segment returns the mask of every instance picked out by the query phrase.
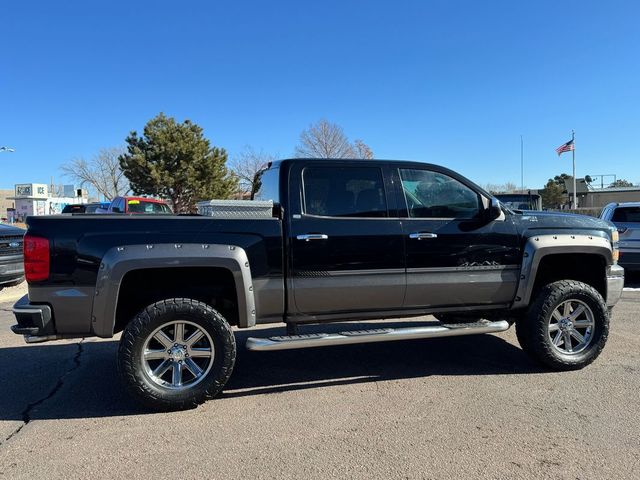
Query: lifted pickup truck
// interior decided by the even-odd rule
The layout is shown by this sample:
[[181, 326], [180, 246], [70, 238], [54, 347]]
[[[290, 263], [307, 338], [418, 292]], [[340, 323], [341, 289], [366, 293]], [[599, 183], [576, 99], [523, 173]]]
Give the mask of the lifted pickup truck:
[[[30, 293], [13, 307], [18, 324], [11, 328], [30, 342], [89, 336], [108, 338], [122, 331], [117, 364], [128, 389], [144, 403], [158, 409], [190, 408], [220, 393], [232, 372], [237, 351], [232, 327], [248, 328], [267, 323], [286, 323], [288, 335], [266, 338], [248, 338], [247, 349], [264, 351], [505, 331], [514, 323], [521, 348], [553, 370], [581, 369], [597, 358], [608, 338], [610, 311], [621, 295], [625, 271], [617, 265], [617, 230], [605, 221], [584, 216], [510, 211], [480, 187], [446, 168], [419, 162], [297, 159], [274, 162], [259, 174], [260, 187], [254, 199], [274, 201], [272, 218], [223, 219], [198, 216], [75, 215], [64, 217], [29, 217], [25, 245], [25, 271]], [[439, 322], [406, 328], [346, 331], [336, 334], [296, 334], [300, 324], [417, 316], [434, 313]]]

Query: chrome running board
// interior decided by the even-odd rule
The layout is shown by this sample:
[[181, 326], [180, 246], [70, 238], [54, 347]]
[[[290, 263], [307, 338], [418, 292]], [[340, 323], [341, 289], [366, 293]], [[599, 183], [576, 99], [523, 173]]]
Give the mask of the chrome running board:
[[251, 337], [247, 339], [246, 349], [256, 351], [271, 351], [328, 346], [379, 342], [468, 335], [506, 331], [510, 326], [508, 322], [504, 321], [483, 321], [475, 323], [448, 325], [439, 324], [430, 326], [395, 328], [385, 328], [370, 330], [347, 331], [338, 333], [321, 333], [286, 336], [277, 336], [266, 338], [257, 338]]

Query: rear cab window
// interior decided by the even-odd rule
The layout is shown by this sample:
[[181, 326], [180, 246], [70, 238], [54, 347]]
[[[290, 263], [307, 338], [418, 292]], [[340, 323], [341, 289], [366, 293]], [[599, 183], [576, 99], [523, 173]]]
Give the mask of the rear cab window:
[[273, 201], [274, 205], [280, 203], [279, 186], [279, 167], [272, 167], [261, 170], [257, 173], [253, 189], [251, 199], [258, 201]]
[[640, 223], [640, 207], [616, 207], [610, 220], [613, 222], [624, 223]]

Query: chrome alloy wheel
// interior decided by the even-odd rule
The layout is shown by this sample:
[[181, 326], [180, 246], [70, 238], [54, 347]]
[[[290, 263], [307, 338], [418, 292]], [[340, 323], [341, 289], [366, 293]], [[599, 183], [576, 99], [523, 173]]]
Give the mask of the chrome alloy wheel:
[[213, 341], [211, 337], [203, 328], [192, 322], [177, 320], [166, 323], [155, 330], [146, 338], [142, 352], [142, 363], [147, 376], [160, 387], [176, 390], [186, 389], [194, 386], [204, 379], [213, 365], [215, 354]]
[[573, 299], [569, 299], [559, 304], [555, 309], [550, 317], [548, 327], [548, 334], [554, 348], [563, 354], [568, 355], [572, 355], [577, 354], [585, 350], [591, 343], [594, 337], [594, 332], [595, 324], [593, 312], [587, 304], [579, 300]]

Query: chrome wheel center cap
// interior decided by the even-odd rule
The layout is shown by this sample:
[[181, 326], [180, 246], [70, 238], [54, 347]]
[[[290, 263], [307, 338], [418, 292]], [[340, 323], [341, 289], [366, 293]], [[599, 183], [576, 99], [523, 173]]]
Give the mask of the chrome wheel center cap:
[[573, 325], [573, 323], [567, 318], [563, 318], [563, 319], [559, 321], [559, 329], [564, 332], [572, 329]]
[[171, 359], [172, 360], [177, 362], [182, 361], [184, 360], [186, 355], [186, 351], [183, 346], [173, 346], [169, 351], [169, 355]]

